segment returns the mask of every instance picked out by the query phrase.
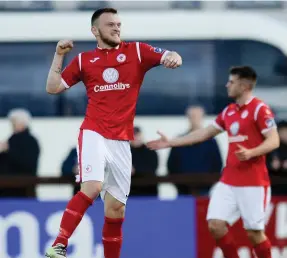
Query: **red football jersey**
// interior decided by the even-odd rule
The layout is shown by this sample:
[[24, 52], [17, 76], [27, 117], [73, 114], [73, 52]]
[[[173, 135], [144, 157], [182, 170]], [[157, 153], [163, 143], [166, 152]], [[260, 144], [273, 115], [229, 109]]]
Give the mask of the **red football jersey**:
[[80, 128], [96, 131], [104, 137], [109, 139], [118, 140], [132, 140], [134, 136], [133, 131], [133, 124], [139, 91], [146, 72], [150, 69], [161, 64], [161, 61], [168, 52], [160, 48], [156, 48], [144, 43], [134, 42], [130, 43], [122, 42], [117, 48], [111, 49], [103, 49], [97, 48], [91, 51], [81, 53], [73, 59], [69, 65], [62, 71], [62, 82], [68, 89], [82, 80], [86, 88], [88, 99], [88, 103], [85, 118]]
[[264, 133], [276, 126], [273, 113], [267, 105], [257, 98], [253, 98], [241, 107], [236, 104], [232, 104], [228, 106], [219, 114], [214, 122], [215, 127], [223, 131], [227, 131], [228, 135], [229, 147], [226, 165], [222, 174], [221, 181], [227, 184], [237, 186], [266, 186], [270, 185], [268, 171], [266, 165], [266, 157], [264, 156], [255, 157], [247, 161], [239, 161], [235, 154], [238, 149], [238, 144], [249, 149], [259, 146], [264, 140]]

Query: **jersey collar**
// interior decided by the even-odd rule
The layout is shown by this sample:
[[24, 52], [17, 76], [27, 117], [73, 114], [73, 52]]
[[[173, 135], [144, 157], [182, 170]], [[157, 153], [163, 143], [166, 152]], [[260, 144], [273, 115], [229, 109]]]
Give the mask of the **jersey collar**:
[[253, 95], [251, 98], [246, 101], [244, 105], [247, 105], [251, 103], [254, 98]]

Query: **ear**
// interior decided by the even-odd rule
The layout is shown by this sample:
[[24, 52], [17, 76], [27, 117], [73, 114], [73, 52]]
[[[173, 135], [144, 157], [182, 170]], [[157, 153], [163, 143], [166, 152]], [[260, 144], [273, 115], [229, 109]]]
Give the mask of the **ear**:
[[98, 29], [94, 26], [91, 27], [91, 32], [92, 32], [94, 36], [98, 36], [99, 34], [99, 33]]

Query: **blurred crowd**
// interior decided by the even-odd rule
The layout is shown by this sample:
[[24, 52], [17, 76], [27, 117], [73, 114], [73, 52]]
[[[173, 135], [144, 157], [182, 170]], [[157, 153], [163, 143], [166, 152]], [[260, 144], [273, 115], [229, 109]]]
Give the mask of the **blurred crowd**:
[[[14, 109], [9, 112], [8, 116], [12, 130], [11, 135], [8, 139], [0, 141], [0, 176], [36, 176], [41, 148], [37, 139], [30, 131], [32, 119], [31, 114], [26, 109]], [[223, 166], [222, 157], [216, 139], [211, 139], [205, 142], [191, 146], [171, 148], [169, 154], [166, 166], [170, 175], [181, 174], [197, 174], [216, 173], [220, 174]], [[130, 196], [158, 196], [158, 186], [133, 186], [133, 179], [155, 177], [159, 164], [159, 160], [157, 152], [146, 148], [142, 127], [134, 126], [134, 140], [130, 142], [132, 155], [132, 166], [131, 170], [132, 182]], [[278, 129], [281, 143], [279, 148], [275, 151], [267, 156], [267, 165], [270, 171], [282, 175], [287, 174], [287, 121], [278, 121]], [[205, 119], [205, 110], [200, 106], [189, 106], [186, 110], [186, 118], [188, 122], [188, 128], [184, 128], [178, 135], [184, 135], [203, 127], [203, 123]], [[77, 158], [77, 152], [76, 147], [71, 149], [61, 165], [61, 176], [73, 176], [79, 174]], [[10, 188], [6, 189], [0, 189], [0, 196], [5, 197], [25, 197], [26, 193], [25, 189], [19, 189]], [[176, 187], [179, 195], [195, 194], [188, 186], [178, 184]], [[287, 195], [287, 187], [277, 186], [273, 188], [273, 195]], [[210, 188], [208, 187], [196, 194], [208, 194]], [[74, 194], [80, 189], [77, 184], [74, 188]]]

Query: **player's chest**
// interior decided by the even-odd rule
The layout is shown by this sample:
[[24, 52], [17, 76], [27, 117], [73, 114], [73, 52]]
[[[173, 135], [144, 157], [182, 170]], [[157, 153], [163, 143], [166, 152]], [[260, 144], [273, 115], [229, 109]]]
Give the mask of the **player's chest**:
[[83, 62], [82, 74], [85, 79], [85, 83], [115, 83], [119, 81], [123, 82], [129, 79], [130, 80], [137, 74], [138, 64], [136, 59], [134, 56], [124, 52], [104, 52], [102, 53], [96, 53], [92, 56], [88, 57], [87, 56]]
[[252, 131], [256, 130], [256, 124], [254, 118], [254, 116], [250, 110], [244, 109], [242, 110], [233, 110], [227, 111], [226, 115], [225, 116], [225, 127], [229, 135], [235, 136], [236, 135], [242, 134], [247, 135]]

